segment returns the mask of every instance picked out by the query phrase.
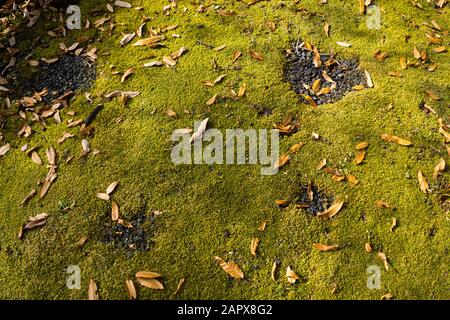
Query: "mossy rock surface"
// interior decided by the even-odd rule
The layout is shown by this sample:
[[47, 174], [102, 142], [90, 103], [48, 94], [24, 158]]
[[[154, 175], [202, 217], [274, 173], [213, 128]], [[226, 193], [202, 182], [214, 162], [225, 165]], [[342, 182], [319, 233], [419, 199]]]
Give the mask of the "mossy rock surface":
[[[97, 78], [89, 91], [95, 103], [90, 105], [81, 91], [61, 113], [62, 123], [57, 124], [50, 120], [45, 131], [35, 122], [30, 138], [17, 137], [18, 119], [10, 118], [2, 130], [3, 142], [11, 143], [11, 149], [0, 162], [0, 299], [86, 299], [89, 279], [97, 281], [100, 299], [126, 299], [125, 280], [134, 278], [136, 271], [160, 272], [165, 290], [138, 289], [138, 299], [378, 299], [388, 292], [398, 299], [448, 299], [450, 287], [450, 217], [439, 194], [449, 181], [445, 171], [436, 182], [430, 177], [440, 158], [448, 159], [437, 119], [449, 120], [449, 52], [435, 54], [424, 33], [430, 29], [422, 24], [435, 20], [443, 30], [449, 30], [448, 5], [441, 14], [428, 1], [419, 1], [424, 9], [415, 8], [409, 1], [377, 1], [382, 13], [381, 30], [368, 29], [355, 1], [330, 1], [322, 5], [317, 0], [293, 1], [263, 1], [251, 6], [237, 1], [214, 1], [204, 14], [195, 12], [202, 1], [178, 1], [178, 8], [162, 13], [168, 1], [129, 1], [143, 10], [116, 8], [114, 13], [107, 13], [106, 1], [80, 1], [83, 22], [109, 16], [116, 25], [111, 35], [96, 29], [68, 31], [67, 38], [51, 38], [46, 33], [58, 23], [41, 19], [31, 33], [17, 36], [20, 50], [29, 48], [38, 33], [49, 45], [33, 49], [33, 59], [54, 57], [60, 54], [59, 43], [71, 44], [85, 34], [96, 40], [89, 46], [98, 48]], [[287, 116], [295, 116], [301, 124], [297, 133], [281, 138], [281, 151], [286, 152], [294, 143], [306, 143], [275, 176], [262, 176], [258, 165], [175, 165], [171, 162], [172, 132], [176, 129], [193, 127], [194, 122], [208, 117], [215, 128], [269, 129]], [[332, 50], [342, 59], [358, 57], [360, 67], [370, 73], [375, 88], [350, 92], [338, 101], [313, 108], [300, 100], [283, 76], [286, 51], [299, 38], [311, 42], [324, 52]], [[154, 220], [144, 225], [150, 238], [149, 250], [132, 252], [105, 241], [105, 223], [110, 223], [111, 203], [95, 197], [116, 179], [120, 184], [111, 199], [119, 205], [121, 218], [131, 221], [143, 211]], [[42, 146], [37, 152], [45, 160], [45, 149], [53, 145], [58, 154], [58, 177], [44, 198], [35, 197], [25, 207], [18, 207], [23, 199], [47, 173], [48, 168], [34, 164], [20, 149], [25, 144]], [[294, 205], [310, 179], [323, 193], [346, 202], [341, 211], [330, 220], [323, 221]], [[118, 46], [123, 34], [136, 32], [144, 16], [148, 17], [146, 29], [176, 25], [177, 29], [166, 32], [165, 47], [153, 49], [128, 45]], [[84, 119], [100, 101], [105, 106], [92, 124], [95, 128], [94, 136], [88, 138], [91, 148], [101, 152], [81, 158], [81, 139], [78, 127], [67, 129], [67, 119]], [[426, 50], [437, 67], [433, 73], [419, 67], [400, 70], [399, 60], [402, 55], [413, 60], [413, 46]], [[245, 280], [230, 280], [214, 260], [214, 255], [235, 261], [245, 272]], [[46, 225], [27, 233], [22, 241], [16, 237], [18, 230], [29, 218], [43, 212], [50, 214]], [[328, 166], [356, 176], [360, 184], [332, 181], [331, 175], [315, 168], [324, 157]], [[161, 59], [184, 46], [188, 48], [174, 67], [144, 68], [143, 63]], [[68, 265], [79, 265], [81, 272], [81, 290], [69, 290], [66, 286]], [[205, 103], [215, 94], [224, 96], [244, 83], [248, 86], [245, 97], [236, 100], [222, 99], [210, 106]], [[98, 97], [115, 90], [141, 92], [124, 106], [116, 99], [107, 101]], [[381, 289], [367, 289], [367, 268], [372, 265], [381, 267]], [[412, 146], [406, 147], [380, 139], [382, 133], [393, 134], [412, 141]], [[355, 165], [356, 146], [361, 140], [370, 143], [362, 165]], [[417, 176], [420, 169], [427, 178], [432, 192], [420, 192]], [[301, 278], [294, 286], [288, 283], [284, 274], [289, 265]], [[339, 250], [321, 253], [313, 248], [314, 243], [339, 245]], [[135, 71], [123, 84], [113, 70], [124, 71], [135, 66]], [[205, 87], [200, 81], [216, 79], [221, 74], [228, 74], [224, 80], [212, 88]], [[250, 253], [251, 237], [259, 237], [260, 244], [255, 258]], [[378, 49], [389, 53], [388, 58], [379, 63], [372, 55]], [[31, 77], [32, 69], [23, 61], [18, 61], [17, 69]], [[376, 252], [385, 252], [391, 268], [386, 270]], [[276, 281], [270, 278], [274, 260], [280, 261]], [[214, 6], [237, 12], [232, 16], [220, 16]], [[56, 143], [66, 130], [76, 135], [61, 144]], [[419, 106], [425, 101], [438, 115], [424, 113]], [[172, 295], [181, 277], [187, 280], [177, 296]], [[276, 199], [287, 199], [290, 204], [283, 209], [274, 204]], [[374, 203], [381, 199], [395, 209], [378, 208]], [[250, 57], [250, 49], [264, 55], [262, 62]], [[433, 90], [441, 99], [436, 101], [427, 97], [426, 90]], [[267, 220], [266, 230], [260, 233], [257, 228], [262, 220]], [[234, 52], [240, 50], [243, 54], [235, 63], [231, 62]], [[329, 38], [322, 30], [325, 22], [331, 25]], [[76, 156], [68, 165], [63, 160], [63, 154]], [[365, 242], [372, 243], [373, 253], [365, 252]], [[389, 72], [399, 70], [402, 78], [388, 76]], [[319, 134], [325, 141], [311, 139], [311, 132]], [[224, 70], [214, 70], [211, 66], [212, 59]], [[178, 117], [168, 117], [166, 109], [174, 110]], [[391, 232], [392, 217], [397, 219], [398, 226]], [[220, 52], [198, 42], [216, 47], [226, 45]], [[347, 48], [337, 45], [340, 40], [352, 44]], [[443, 45], [449, 46], [449, 36], [443, 36]], [[84, 236], [88, 238], [81, 247], [76, 244]], [[67, 109], [77, 113], [72, 117], [66, 114]], [[61, 209], [74, 204], [71, 210]]]

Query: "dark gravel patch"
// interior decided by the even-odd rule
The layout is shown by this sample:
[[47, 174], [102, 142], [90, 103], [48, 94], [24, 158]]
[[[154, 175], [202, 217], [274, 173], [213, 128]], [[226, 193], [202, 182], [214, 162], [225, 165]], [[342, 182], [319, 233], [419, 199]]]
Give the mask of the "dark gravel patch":
[[80, 89], [88, 89], [96, 77], [96, 69], [94, 64], [92, 64], [84, 58], [68, 54], [67, 54], [60, 57], [58, 61], [52, 64], [41, 63], [36, 74], [32, 79], [24, 81], [22, 85], [23, 87], [24, 95], [31, 95], [35, 92], [39, 92], [46, 88], [47, 88], [49, 92], [43, 99], [46, 104], [70, 91], [74, 92]]
[[[315, 216], [319, 213], [322, 212], [332, 205], [333, 201], [334, 201], [334, 197], [326, 194], [318, 190], [317, 186], [311, 183], [312, 184], [306, 185], [301, 187], [301, 191], [299, 197], [299, 205], [309, 213]], [[311, 197], [311, 193], [312, 195], [312, 200]]]
[[108, 243], [112, 243], [118, 247], [130, 251], [148, 251], [150, 247], [151, 242], [148, 234], [144, 228], [144, 224], [148, 222], [152, 223], [154, 218], [152, 217], [148, 218], [146, 214], [142, 213], [129, 222], [132, 226], [125, 226], [119, 223], [113, 222], [106, 225], [105, 241]]
[[[288, 56], [284, 69], [284, 75], [286, 80], [292, 85], [292, 89], [299, 95], [301, 100], [306, 103], [310, 103], [302, 95], [309, 95], [318, 105], [336, 101], [342, 98], [348, 92], [352, 91], [354, 86], [361, 85], [366, 85], [366, 78], [363, 70], [359, 69], [358, 59], [354, 58], [346, 60], [338, 60], [329, 54], [320, 53], [320, 59], [322, 64], [320, 67], [316, 67], [313, 62], [314, 56], [313, 52], [309, 51], [301, 45], [295, 45], [292, 50], [293, 53]], [[331, 87], [333, 83], [326, 80], [323, 75], [324, 70], [335, 83], [336, 87], [332, 92], [320, 95], [315, 94], [312, 90], [306, 88], [305, 85], [311, 88], [313, 84], [317, 79], [321, 79], [322, 87]], [[331, 61], [332, 58], [336, 62], [326, 67], [327, 62]]]

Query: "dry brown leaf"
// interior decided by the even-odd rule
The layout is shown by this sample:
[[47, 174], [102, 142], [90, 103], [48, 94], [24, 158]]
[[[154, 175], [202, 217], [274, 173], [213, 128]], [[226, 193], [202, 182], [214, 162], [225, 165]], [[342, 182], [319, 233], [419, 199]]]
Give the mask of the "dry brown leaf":
[[252, 58], [259, 61], [263, 61], [264, 60], [264, 56], [257, 52], [253, 50], [249, 50], [249, 53]]
[[129, 3], [124, 1], [116, 0], [114, 4], [115, 6], [123, 8], [130, 8], [133, 6]]
[[313, 83], [311, 87], [311, 90], [313, 90], [313, 92], [317, 93], [321, 88], [321, 79], [319, 78], [320, 79], [316, 79]]
[[154, 36], [147, 38], [138, 40], [137, 42], [132, 45], [134, 46], [150, 46], [160, 42], [160, 41], [164, 40], [164, 36], [162, 36], [156, 35], [158, 36]]
[[11, 147], [9, 143], [6, 144], [0, 147], [0, 156], [4, 156], [10, 149], [10, 147]]
[[381, 300], [389, 300], [393, 299], [393, 295], [391, 293], [387, 293], [383, 295], [380, 299]]
[[440, 98], [437, 93], [436, 93], [432, 90], [430, 89], [425, 91], [428, 96], [433, 100], [437, 101], [441, 99]]
[[130, 68], [126, 70], [121, 78], [121, 83], [125, 83], [124, 82], [129, 76], [135, 72], [135, 68]]
[[392, 223], [390, 229], [391, 232], [393, 232], [397, 225], [397, 220], [394, 216], [394, 218], [392, 218]]
[[365, 250], [369, 253], [371, 253], [373, 249], [372, 248], [371, 244], [368, 242], [366, 243], [365, 244]]
[[279, 199], [275, 200], [275, 203], [280, 206], [286, 206], [288, 203], [288, 201], [283, 199]]
[[256, 253], [259, 243], [259, 239], [254, 237], [253, 239], [252, 237], [250, 248], [251, 254], [255, 257], [256, 257]]
[[356, 150], [361, 150], [367, 148], [369, 146], [368, 142], [364, 141], [362, 142], [357, 144], [356, 146]]
[[420, 51], [415, 47], [417, 46], [414, 46], [413, 51], [413, 55], [416, 59], [420, 59], [421, 58], [421, 54]]
[[362, 150], [361, 151], [360, 150], [355, 158], [355, 163], [358, 165], [362, 163], [363, 162], [366, 155], [366, 151]]
[[278, 265], [277, 261], [274, 261], [272, 266], [271, 273], [271, 279], [274, 281], [276, 281], [276, 273]]
[[336, 245], [328, 245], [316, 243], [314, 243], [313, 246], [313, 248], [319, 251], [325, 251], [323, 252], [333, 251], [338, 249], [338, 246]]
[[240, 57], [242, 56], [242, 52], [240, 51], [235, 51], [233, 55], [232, 62], [232, 63], [236, 62], [239, 58]]
[[61, 144], [67, 139], [70, 138], [74, 137], [74, 135], [68, 132], [64, 132], [62, 137], [57, 140], [58, 143]]
[[318, 169], [318, 171], [322, 169], [326, 166], [327, 162], [328, 161], [324, 158], [325, 159], [322, 159], [319, 163], [316, 168], [317, 171]]
[[218, 262], [220, 266], [227, 274], [236, 279], [242, 279], [244, 278], [244, 274], [240, 267], [233, 261], [225, 262], [221, 257], [215, 256], [215, 260]]
[[57, 176], [56, 172], [54, 171], [57, 170], [53, 167], [51, 167], [43, 183], [39, 192], [39, 195], [41, 199], [45, 196], [54, 180], [56, 180]]
[[389, 265], [386, 255], [382, 252], [378, 252], [378, 256], [382, 261], [386, 270], [388, 271], [389, 269]]
[[104, 193], [97, 193], [97, 197], [100, 199], [107, 201], [111, 200], [110, 199], [110, 196], [108, 194]]
[[331, 206], [329, 208], [322, 212], [317, 214], [318, 217], [324, 219], [329, 219], [336, 215], [341, 209], [344, 203], [343, 201], [339, 201], [337, 202], [336, 202]]
[[178, 294], [181, 290], [183, 286], [183, 285], [185, 282], [185, 278], [183, 277], [179, 280], [176, 290], [171, 294], [174, 295]]
[[323, 28], [324, 31], [327, 37], [329, 37], [330, 29], [330, 25], [329, 23], [325, 23], [324, 27]]
[[349, 173], [347, 176], [347, 179], [351, 184], [356, 185], [359, 183], [359, 180], [353, 175]]
[[48, 214], [46, 213], [42, 213], [30, 218], [29, 218], [27, 223], [20, 229], [18, 236], [20, 239], [22, 238], [25, 231], [30, 230], [37, 227], [44, 225], [46, 223], [48, 216]]
[[163, 63], [159, 61], [151, 61], [153, 62], [146, 63], [142, 66], [145, 67], [156, 67], [163, 66]]
[[418, 172], [418, 178], [420, 190], [425, 193], [427, 193], [429, 187], [428, 183], [426, 179], [423, 175], [420, 169]]
[[294, 284], [296, 281], [300, 279], [296, 273], [292, 270], [290, 266], [288, 266], [286, 271], [286, 275], [287, 279], [290, 284]]
[[106, 190], [106, 194], [110, 195], [116, 188], [118, 184], [118, 181], [115, 181], [113, 182], [108, 186]]
[[313, 49], [313, 55], [314, 53], [313, 59], [313, 63], [316, 68], [319, 68], [322, 64], [320, 55], [318, 50], [317, 47], [314, 46]]
[[407, 69], [407, 65], [405, 57], [402, 56], [402, 58], [401, 56], [399, 62], [401, 69]]
[[97, 286], [94, 280], [92, 279], [91, 278], [89, 282], [88, 295], [88, 299], [91, 300], [99, 300], [97, 289], [98, 291]]
[[374, 86], [372, 79], [368, 71], [366, 69], [365, 71], [366, 83], [368, 88], [373, 88]]
[[221, 74], [223, 75], [219, 75], [213, 82], [214, 85], [219, 83], [226, 77], [228, 76], [225, 74]]
[[359, 13], [360, 15], [364, 15], [365, 13], [366, 8], [365, 7], [365, 1], [363, 0], [359, 0]]
[[171, 109], [167, 109], [166, 111], [166, 115], [168, 115], [170, 117], [177, 117], [177, 113]]
[[442, 53], [447, 51], [447, 48], [444, 46], [440, 46], [442, 47], [435, 48], [433, 51], [436, 53]]
[[239, 89], [238, 96], [239, 97], [243, 97], [245, 95], [247, 86], [246, 85], [244, 82], [240, 87]]
[[181, 48], [170, 55], [170, 56], [173, 60], [177, 60], [184, 52], [188, 51], [188, 48], [186, 47], [181, 47]]
[[119, 218], [119, 208], [116, 202], [113, 201], [112, 203], [111, 216], [112, 221], [117, 221]]
[[401, 138], [397, 136], [386, 134], [382, 134], [381, 137], [384, 140], [390, 142], [394, 142], [400, 145], [405, 146], [409, 146], [412, 144], [411, 141]]
[[261, 220], [259, 227], [258, 226], [258, 231], [263, 232], [264, 232], [267, 224], [267, 221], [263, 220], [262, 222]]
[[197, 140], [202, 138], [206, 130], [208, 121], [209, 121], [209, 118], [207, 118], [203, 120], [202, 121], [197, 129], [193, 134], [190, 141], [191, 143], [197, 141]]
[[132, 280], [126, 280], [125, 285], [126, 291], [128, 296], [130, 300], [135, 300], [137, 297], [136, 289]]
[[20, 204], [20, 207], [22, 207], [26, 205], [32, 198], [36, 193], [37, 192], [34, 188], [22, 201]]
[[378, 208], [391, 208], [390, 205], [382, 200], [376, 200], [375, 205]]
[[290, 156], [288, 154], [284, 154], [279, 157], [279, 158], [275, 163], [273, 166], [273, 169], [277, 169], [282, 167], [283, 166], [290, 160]]
[[351, 47], [351, 43], [345, 42], [339, 41], [341, 42], [337, 42], [335, 43], [339, 45], [340, 46], [345, 47], [349, 48], [347, 47]]
[[136, 279], [137, 278], [150, 279], [156, 278], [160, 278], [162, 277], [161, 274], [155, 272], [145, 271], [140, 271], [135, 274]]
[[216, 103], [216, 102], [218, 95], [219, 94], [216, 94], [208, 100], [206, 104], [209, 106], [210, 106]]
[[441, 158], [439, 162], [434, 169], [433, 174], [433, 180], [437, 180], [439, 174], [445, 170], [446, 163], [445, 163], [444, 159]]
[[36, 164], [38, 165], [42, 165], [42, 161], [39, 155], [36, 151], [33, 151], [31, 154], [32, 161]]
[[137, 278], [138, 283], [143, 286], [152, 289], [159, 290], [163, 290], [164, 288], [163, 284], [159, 281], [153, 278]]
[[304, 143], [300, 142], [300, 143], [295, 144], [290, 147], [289, 152], [294, 153], [295, 153], [299, 150], [304, 146]]

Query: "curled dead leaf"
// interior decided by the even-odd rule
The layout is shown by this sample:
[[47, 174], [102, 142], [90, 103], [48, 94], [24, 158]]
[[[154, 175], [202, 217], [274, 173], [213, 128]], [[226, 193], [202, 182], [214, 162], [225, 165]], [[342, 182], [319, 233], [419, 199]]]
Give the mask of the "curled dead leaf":
[[259, 243], [259, 239], [255, 237], [253, 239], [252, 237], [250, 248], [251, 254], [255, 257], [256, 257], [256, 253]]
[[409, 146], [412, 144], [411, 141], [401, 138], [397, 136], [386, 134], [382, 134], [381, 137], [384, 140], [389, 142], [393, 142], [403, 146]]
[[98, 291], [97, 286], [94, 280], [92, 279], [91, 278], [89, 282], [88, 295], [88, 299], [91, 300], [99, 300], [97, 289]]
[[128, 296], [130, 300], [135, 300], [137, 297], [136, 289], [132, 280], [126, 280], [125, 285], [126, 291]]
[[288, 154], [284, 154], [279, 157], [279, 158], [275, 163], [273, 166], [274, 169], [277, 169], [283, 166], [290, 160], [290, 156]]
[[286, 271], [286, 275], [287, 279], [290, 284], [294, 284], [296, 281], [300, 279], [298, 275], [292, 270], [290, 266], [288, 266]]
[[185, 278], [183, 277], [179, 280], [176, 290], [171, 294], [174, 295], [178, 294], [181, 290], [183, 286], [183, 285], [185, 282]]
[[333, 251], [338, 249], [338, 246], [336, 245], [327, 245], [323, 244], [315, 243], [313, 244], [313, 248], [319, 251], [327, 252], [329, 251]]
[[278, 265], [277, 261], [275, 260], [272, 265], [271, 274], [271, 279], [274, 281], [276, 281], [276, 273]]
[[382, 261], [386, 270], [388, 271], [389, 269], [389, 265], [386, 255], [382, 252], [378, 252], [378, 256]]
[[318, 217], [322, 219], [329, 219], [335, 216], [341, 209], [344, 203], [343, 201], [340, 201], [336, 202], [331, 206], [329, 208], [322, 212], [317, 214], [317, 218]]
[[362, 150], [361, 151], [360, 150], [355, 158], [355, 163], [358, 165], [362, 163], [363, 162], [366, 155], [366, 151]]
[[439, 162], [434, 169], [433, 174], [433, 180], [437, 180], [439, 174], [445, 170], [446, 163], [445, 163], [444, 159], [441, 158]]
[[215, 260], [219, 263], [220, 266], [227, 274], [236, 279], [242, 279], [244, 278], [244, 274], [240, 267], [233, 261], [225, 262], [221, 257], [215, 256]]
[[423, 175], [420, 169], [418, 172], [418, 179], [420, 190], [425, 193], [427, 193], [429, 187], [428, 183], [426, 179]]
[[371, 253], [373, 249], [372, 248], [371, 244], [368, 242], [366, 243], [365, 244], [365, 250], [369, 253]]
[[113, 201], [112, 203], [111, 216], [112, 221], [117, 221], [119, 218], [119, 208], [116, 202]]

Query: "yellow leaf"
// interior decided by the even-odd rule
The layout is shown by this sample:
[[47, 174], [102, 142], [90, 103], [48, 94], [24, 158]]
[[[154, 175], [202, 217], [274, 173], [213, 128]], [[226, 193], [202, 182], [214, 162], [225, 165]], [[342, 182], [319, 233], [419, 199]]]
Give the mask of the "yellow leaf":
[[388, 271], [389, 269], [389, 263], [388, 263], [386, 255], [382, 252], [378, 252], [378, 256], [382, 261], [386, 270]]
[[155, 278], [159, 278], [162, 276], [159, 273], [146, 271], [140, 271], [135, 274], [136, 278], [151, 279]]
[[246, 84], [244, 83], [240, 86], [238, 94], [238, 97], [243, 97], [245, 95], [246, 89]]
[[418, 172], [418, 178], [420, 190], [425, 193], [428, 191], [428, 187], [429, 187], [428, 183], [426, 179], [423, 175], [420, 169]]
[[216, 103], [216, 102], [218, 95], [219, 94], [216, 94], [207, 101], [207, 105], [210, 106]]
[[274, 261], [272, 266], [271, 273], [271, 277], [273, 281], [276, 281], [276, 273], [278, 265], [277, 261]]
[[364, 141], [362, 142], [357, 144], [356, 147], [357, 150], [361, 150], [367, 148], [369, 144], [367, 143], [369, 142]]
[[138, 283], [143, 286], [152, 289], [159, 290], [163, 290], [164, 288], [163, 284], [159, 281], [153, 278], [148, 279], [142, 278], [137, 278]]
[[372, 247], [370, 243], [368, 242], [366, 243], [365, 244], [365, 250], [369, 253], [373, 252], [372, 251]]
[[386, 134], [382, 134], [381, 137], [384, 140], [389, 142], [393, 142], [403, 146], [409, 146], [412, 144], [411, 141], [401, 138], [397, 136]]
[[259, 243], [259, 239], [257, 238], [252, 238], [251, 243], [250, 249], [251, 253], [254, 257], [256, 257], [256, 253]]
[[97, 291], [97, 286], [94, 280], [92, 279], [91, 278], [89, 282], [88, 295], [88, 299], [91, 300], [99, 300], [99, 297]]
[[350, 174], [348, 174], [347, 177], [348, 180], [351, 184], [356, 185], [360, 182], [359, 181], [354, 175]]
[[292, 153], [295, 153], [305, 144], [301, 142], [301, 143], [296, 144], [292, 145], [289, 151]]
[[235, 51], [233, 55], [232, 63], [236, 62], [242, 54], [242, 52], [240, 51]]
[[440, 173], [444, 171], [445, 169], [446, 164], [444, 160], [441, 158], [439, 162], [434, 169], [433, 175], [433, 179], [436, 181]]
[[405, 57], [401, 56], [399, 61], [401, 69], [407, 69], [407, 65]]
[[390, 205], [385, 202], [382, 200], [378, 200], [375, 202], [375, 206], [378, 208], [390, 208]]
[[225, 262], [221, 257], [215, 256], [215, 260], [218, 262], [220, 266], [227, 274], [236, 279], [242, 279], [244, 278], [244, 274], [243, 272], [237, 264], [233, 261]]
[[341, 201], [335, 203], [323, 212], [317, 214], [318, 217], [324, 219], [329, 219], [336, 215], [341, 209], [344, 203], [345, 202]]
[[358, 165], [362, 163], [366, 155], [366, 151], [362, 150], [363, 151], [359, 151], [355, 159], [355, 163]]
[[275, 169], [277, 169], [283, 166], [290, 160], [290, 156], [288, 154], [284, 154], [280, 156], [280, 157], [275, 163], [273, 167]]
[[325, 166], [327, 162], [327, 161], [325, 158], [321, 160], [316, 168], [317, 171], [318, 169], [318, 171], [325, 167]]
[[132, 280], [126, 280], [125, 285], [126, 291], [128, 296], [130, 300], [133, 300], [137, 298], [136, 290], [134, 284]]
[[117, 221], [119, 218], [119, 208], [116, 202], [113, 201], [112, 204], [111, 217], [112, 221]]
[[316, 243], [313, 244], [314, 249], [321, 251], [327, 252], [329, 251], [333, 251], [338, 249], [338, 246], [336, 245], [327, 245]]

